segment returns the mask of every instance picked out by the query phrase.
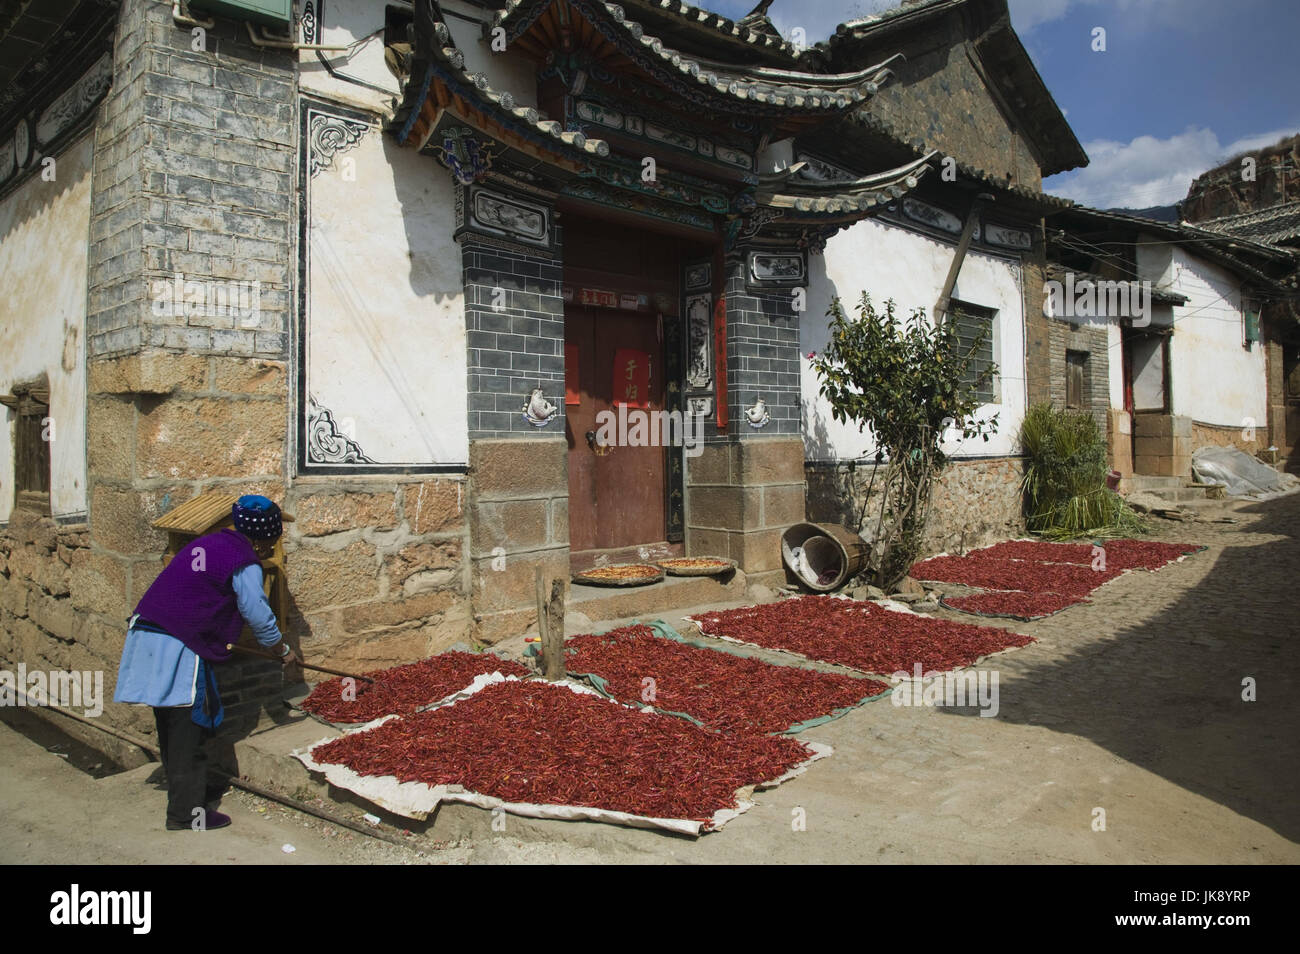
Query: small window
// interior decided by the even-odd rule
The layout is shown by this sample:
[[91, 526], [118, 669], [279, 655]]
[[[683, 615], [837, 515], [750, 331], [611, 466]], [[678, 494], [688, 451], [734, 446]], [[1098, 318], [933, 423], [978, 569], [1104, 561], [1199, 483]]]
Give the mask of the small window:
[[950, 303], [948, 311], [949, 319], [957, 323], [959, 353], [965, 355], [975, 348], [974, 358], [962, 381], [981, 403], [989, 404], [996, 403], [996, 374], [987, 374], [994, 366], [994, 339], [996, 310], [960, 301], [954, 299]]
[[1087, 352], [1077, 351], [1066, 351], [1066, 407], [1072, 409], [1081, 409], [1085, 407], [1084, 399], [1087, 362], [1089, 356]]
[[15, 508], [33, 510], [46, 515], [50, 513], [50, 482], [49, 399], [47, 386], [42, 383], [15, 386], [11, 394], [0, 398], [0, 402], [11, 409], [14, 416], [14, 464]]

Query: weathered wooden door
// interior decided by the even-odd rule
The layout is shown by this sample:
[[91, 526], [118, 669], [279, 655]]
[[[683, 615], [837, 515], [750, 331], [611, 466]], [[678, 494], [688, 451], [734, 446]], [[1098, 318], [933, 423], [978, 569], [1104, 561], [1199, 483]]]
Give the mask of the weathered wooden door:
[[[648, 426], [664, 408], [665, 390], [663, 359], [657, 315], [572, 305], [566, 306], [565, 329], [566, 373], [566, 435], [569, 443], [570, 549], [575, 552], [632, 547], [665, 541], [665, 454], [656, 429]], [[604, 411], [628, 423], [629, 429], [601, 429]], [[631, 429], [639, 415], [646, 423], [637, 431]], [[631, 446], [626, 439], [640, 435], [639, 446]], [[627, 403], [625, 414], [620, 415], [619, 402]]]

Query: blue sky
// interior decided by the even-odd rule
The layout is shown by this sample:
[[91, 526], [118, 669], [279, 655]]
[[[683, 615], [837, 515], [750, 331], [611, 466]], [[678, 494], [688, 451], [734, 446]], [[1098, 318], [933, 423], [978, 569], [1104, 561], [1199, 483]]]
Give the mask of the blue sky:
[[[1192, 178], [1235, 153], [1269, 144], [1300, 129], [1300, 68], [1295, 44], [1300, 35], [1300, 0], [1009, 0], [1013, 25], [1092, 161], [1089, 167], [1045, 180], [1044, 189], [1096, 207], [1134, 207], [1170, 204], [1184, 197]], [[803, 28], [810, 44], [827, 37], [837, 23], [897, 6], [895, 0], [775, 0], [768, 14], [787, 37], [795, 27]], [[736, 19], [751, 10], [757, 0], [704, 0], [702, 5]], [[1095, 27], [1106, 30], [1106, 52], [1091, 50]]]

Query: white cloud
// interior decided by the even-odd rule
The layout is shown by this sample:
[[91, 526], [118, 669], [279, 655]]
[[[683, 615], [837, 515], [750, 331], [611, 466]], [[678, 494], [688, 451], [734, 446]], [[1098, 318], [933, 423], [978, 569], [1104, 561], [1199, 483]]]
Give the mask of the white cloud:
[[883, 11], [897, 5], [893, 0], [819, 0], [798, 4], [774, 4], [769, 11], [770, 18], [783, 36], [789, 39], [794, 28], [803, 28], [808, 46], [828, 39], [839, 24]]
[[[1041, 25], [1062, 19], [1072, 10], [1087, 7], [1094, 9], [1099, 24], [1111, 31], [1119, 29], [1145, 30], [1155, 26], [1192, 26], [1202, 14], [1208, 13], [1222, 0], [1008, 0], [1013, 26], [1024, 37]], [[828, 38], [840, 23], [882, 12], [900, 6], [900, 0], [803, 0], [799, 2], [774, 3], [768, 14], [782, 35], [789, 38], [794, 28], [803, 28], [809, 45]], [[740, 17], [751, 8], [756, 0], [737, 0], [733, 4], [705, 1], [703, 5], [729, 16]]]
[[1176, 203], [1184, 198], [1193, 179], [1239, 152], [1268, 146], [1297, 130], [1286, 128], [1243, 137], [1224, 146], [1212, 130], [1192, 127], [1181, 133], [1162, 140], [1151, 136], [1140, 136], [1128, 143], [1100, 139], [1083, 145], [1092, 162], [1086, 168], [1050, 178], [1044, 182], [1044, 189], [1096, 208], [1141, 208]]
[[1064, 18], [1072, 0], [1008, 0], [1013, 25], [1018, 33], [1025, 34], [1041, 24]]
[[1013, 26], [1021, 36], [1027, 35], [1040, 25], [1062, 19], [1072, 10], [1088, 7], [1095, 16], [1097, 26], [1105, 26], [1109, 33], [1118, 30], [1144, 31], [1153, 27], [1180, 27], [1191, 29], [1202, 23], [1202, 18], [1222, 6], [1220, 0], [1008, 0]]

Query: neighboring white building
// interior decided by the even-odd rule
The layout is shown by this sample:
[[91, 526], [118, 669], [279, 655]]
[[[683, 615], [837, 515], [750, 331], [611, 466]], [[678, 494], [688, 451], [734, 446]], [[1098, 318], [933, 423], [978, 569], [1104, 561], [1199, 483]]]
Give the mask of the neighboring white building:
[[[1151, 298], [1144, 314], [1059, 316], [1054, 324], [1059, 335], [1093, 348], [1089, 360], [1104, 349], [1108, 357], [1106, 403], [1113, 466], [1125, 476], [1191, 477], [1191, 455], [1201, 446], [1236, 446], [1250, 453], [1284, 442], [1284, 415], [1276, 413], [1270, 374], [1281, 355], [1261, 321], [1262, 312], [1286, 294], [1278, 283], [1292, 266], [1287, 252], [1242, 239], [1230, 241], [1192, 226], [1164, 223], [1076, 206], [1053, 217], [1048, 224], [1058, 229], [1052, 250], [1054, 276], [1072, 273], [1075, 280], [1137, 282]], [[1054, 381], [1071, 371], [1052, 364]]]
[[[833, 299], [839, 296], [847, 315], [855, 316], [861, 293], [866, 292], [880, 311], [893, 298], [899, 321], [906, 321], [916, 308], [931, 316], [956, 253], [957, 236], [934, 229], [908, 228], [902, 216], [864, 220], [830, 238], [821, 260], [813, 259], [808, 292], [808, 310], [800, 327], [804, 432], [807, 460], [815, 462], [842, 461], [875, 456], [875, 441], [852, 425], [833, 420], [829, 403], [819, 394], [820, 382], [807, 355], [824, 349], [828, 339], [826, 313]], [[997, 415], [997, 429], [988, 442], [978, 438], [965, 442], [955, 430], [945, 442], [944, 451], [954, 457], [1010, 456], [1018, 453], [1015, 437], [1026, 408], [1024, 272], [1019, 255], [985, 248], [967, 253], [954, 288], [952, 299], [993, 312], [987, 346], [998, 369], [991, 386], [993, 400], [982, 405], [977, 413], [983, 421]], [[960, 220], [948, 215], [945, 220], [960, 230]], [[907, 209], [916, 209], [915, 200], [907, 200]]]

